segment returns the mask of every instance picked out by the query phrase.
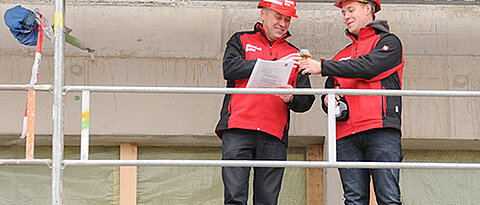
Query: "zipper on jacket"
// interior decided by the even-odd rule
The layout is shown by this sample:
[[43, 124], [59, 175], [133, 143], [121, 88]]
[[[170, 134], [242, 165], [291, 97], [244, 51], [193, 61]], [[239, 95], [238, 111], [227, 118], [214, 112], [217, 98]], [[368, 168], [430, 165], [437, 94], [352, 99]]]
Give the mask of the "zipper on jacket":
[[[387, 115], [386, 110], [387, 105], [386, 102], [386, 96], [382, 96], [382, 111], [383, 119], [386, 119]], [[386, 90], [385, 86], [382, 86], [382, 90]]]
[[229, 117], [231, 114], [231, 108], [232, 110], [231, 105], [232, 107], [231, 103], [232, 104], [233, 95], [231, 95], [230, 98], [230, 102], [228, 103], [227, 112]]

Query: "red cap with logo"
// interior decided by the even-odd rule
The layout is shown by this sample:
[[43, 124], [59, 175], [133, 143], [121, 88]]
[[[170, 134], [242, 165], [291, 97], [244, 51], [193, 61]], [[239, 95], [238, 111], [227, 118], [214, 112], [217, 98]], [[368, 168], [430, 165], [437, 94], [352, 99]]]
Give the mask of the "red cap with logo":
[[[380, 0], [356, 0], [363, 3], [365, 3], [372, 2], [376, 4], [375, 8], [375, 12], [373, 13], [376, 13], [381, 10], [381, 5]], [[342, 3], [347, 0], [340, 0], [338, 1], [333, 5], [340, 8], [342, 8]]]
[[296, 0], [261, 0], [259, 4], [258, 3], [258, 8], [263, 8], [263, 7], [271, 9], [281, 14], [286, 16], [298, 18], [296, 14]]

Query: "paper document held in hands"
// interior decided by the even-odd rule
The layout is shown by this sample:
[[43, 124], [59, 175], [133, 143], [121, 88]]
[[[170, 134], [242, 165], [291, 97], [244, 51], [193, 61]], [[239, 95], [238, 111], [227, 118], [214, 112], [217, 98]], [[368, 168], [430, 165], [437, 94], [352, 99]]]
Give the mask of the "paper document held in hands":
[[281, 85], [286, 85], [290, 76], [292, 69], [294, 65], [294, 61], [291, 59], [287, 60], [269, 61], [264, 60], [258, 59], [251, 74], [248, 82], [246, 88], [275, 88]]

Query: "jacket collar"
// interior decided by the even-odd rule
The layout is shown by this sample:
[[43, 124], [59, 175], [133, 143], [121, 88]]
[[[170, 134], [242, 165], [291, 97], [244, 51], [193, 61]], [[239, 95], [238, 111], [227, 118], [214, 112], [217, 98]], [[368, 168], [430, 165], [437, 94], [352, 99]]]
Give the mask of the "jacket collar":
[[291, 36], [290, 32], [288, 31], [280, 38], [276, 41], [275, 42], [271, 42], [266, 36], [264, 28], [262, 23], [258, 22], [257, 22], [254, 27], [254, 31], [259, 31], [265, 39], [267, 41], [271, 44], [283, 42], [284, 41]]
[[389, 26], [387, 21], [385, 20], [376, 20], [369, 23], [364, 27], [360, 29], [359, 34], [358, 36], [349, 32], [347, 28], [346, 31], [346, 35], [352, 39], [352, 41], [358, 41], [359, 38], [367, 38], [375, 34], [375, 31], [384, 32], [389, 32]]

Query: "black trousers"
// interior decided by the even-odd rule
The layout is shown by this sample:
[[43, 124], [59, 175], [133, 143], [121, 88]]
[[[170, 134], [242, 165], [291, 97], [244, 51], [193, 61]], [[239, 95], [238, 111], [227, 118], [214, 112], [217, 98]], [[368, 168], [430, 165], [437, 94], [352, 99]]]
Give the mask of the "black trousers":
[[[230, 129], [222, 132], [222, 160], [277, 160], [286, 161], [286, 145], [276, 137], [266, 133], [258, 131], [238, 129]], [[254, 204], [259, 205], [273, 205], [277, 204], [279, 194], [284, 171], [284, 168], [255, 167], [254, 172], [253, 193], [254, 191], [253, 200]], [[229, 205], [238, 204], [247, 205], [249, 183], [250, 167], [222, 167], [222, 177], [224, 185], [224, 204]]]

